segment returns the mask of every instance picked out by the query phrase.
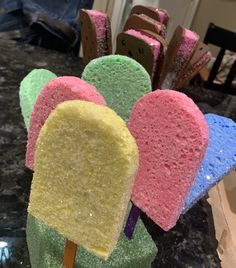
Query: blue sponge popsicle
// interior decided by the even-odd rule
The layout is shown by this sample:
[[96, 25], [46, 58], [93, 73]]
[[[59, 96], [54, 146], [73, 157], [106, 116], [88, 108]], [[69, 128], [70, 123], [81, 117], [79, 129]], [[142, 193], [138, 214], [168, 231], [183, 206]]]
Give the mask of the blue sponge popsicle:
[[208, 146], [205, 157], [193, 185], [191, 190], [188, 196], [183, 209], [182, 214], [192, 207], [200, 198], [204, 196], [207, 191], [216, 184], [226, 175], [232, 170], [236, 168], [236, 123], [231, 120], [231, 119], [220, 116], [213, 114], [207, 114], [205, 117], [208, 124], [210, 137]]

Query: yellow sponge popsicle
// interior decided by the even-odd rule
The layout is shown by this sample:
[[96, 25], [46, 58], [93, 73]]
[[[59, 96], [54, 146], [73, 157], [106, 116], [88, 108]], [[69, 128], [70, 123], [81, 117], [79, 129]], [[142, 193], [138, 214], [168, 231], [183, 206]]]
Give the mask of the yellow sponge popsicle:
[[128, 204], [138, 164], [138, 151], [136, 143], [122, 119], [111, 109], [89, 102], [75, 100], [64, 102], [58, 105], [48, 118], [40, 132], [37, 142], [35, 158], [35, 169], [28, 211], [48, 225], [54, 228], [66, 238], [82, 246], [99, 257], [107, 259], [117, 243]]

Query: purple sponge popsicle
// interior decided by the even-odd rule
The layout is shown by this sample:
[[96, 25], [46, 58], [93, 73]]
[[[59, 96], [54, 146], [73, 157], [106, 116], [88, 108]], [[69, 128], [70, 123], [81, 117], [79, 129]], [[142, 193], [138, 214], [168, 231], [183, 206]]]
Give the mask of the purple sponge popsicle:
[[133, 108], [128, 126], [138, 145], [139, 150], [140, 162], [139, 170], [135, 180], [132, 196], [133, 203], [149, 216], [153, 221], [166, 231], [174, 226], [180, 215], [185, 201], [203, 159], [208, 143], [208, 128], [205, 119], [203, 115], [193, 101], [184, 94], [170, 90], [157, 90], [147, 94], [139, 100]]

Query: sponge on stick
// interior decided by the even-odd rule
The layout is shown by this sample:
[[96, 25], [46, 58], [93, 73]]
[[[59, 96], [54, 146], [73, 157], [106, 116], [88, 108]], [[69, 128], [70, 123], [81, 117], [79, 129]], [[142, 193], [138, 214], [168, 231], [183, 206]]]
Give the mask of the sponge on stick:
[[157, 90], [144, 96], [137, 102], [132, 111], [130, 120], [128, 125], [131, 132], [137, 141], [140, 157], [140, 165], [137, 177], [136, 177], [132, 195], [132, 200], [136, 206], [142, 210], [157, 224], [165, 230], [168, 230], [174, 226], [179, 217], [186, 198], [190, 190], [204, 156], [208, 142], [208, 128], [205, 119], [203, 115], [193, 101], [184, 94], [170, 90]]
[[210, 137], [208, 146], [204, 160], [200, 168], [197, 176], [192, 187], [191, 191], [188, 196], [183, 209], [182, 213], [184, 213], [196, 203], [199, 199], [205, 195], [207, 191], [217, 183], [226, 175], [231, 171], [236, 168], [236, 123], [231, 120], [231, 119], [220, 116], [213, 114], [207, 114], [205, 117], [208, 124]]
[[89, 102], [74, 100], [61, 103], [50, 115], [41, 130], [37, 142], [37, 148], [35, 156], [35, 169], [30, 197], [29, 212], [36, 217], [55, 229], [68, 239], [80, 245], [101, 258], [107, 259], [113, 250], [119, 237], [130, 197], [132, 187], [138, 164], [138, 152], [136, 143], [126, 126], [123, 120], [107, 107]]
[[[151, 237], [148, 233], [140, 218], [139, 218], [132, 240], [128, 240], [125, 236], [123, 232], [120, 235], [119, 241], [110, 257], [105, 261], [90, 253], [81, 247], [78, 250], [74, 268], [89, 268], [93, 267], [100, 268], [150, 268], [153, 261], [157, 253], [157, 248]], [[58, 232], [46, 225], [41, 221], [29, 214], [27, 221], [27, 227], [26, 231], [28, 248], [29, 248], [30, 260], [32, 268], [56, 268], [60, 267], [63, 256], [63, 248], [65, 244], [65, 240]]]
[[56, 75], [49, 71], [45, 69], [34, 69], [21, 81], [19, 93], [20, 103], [22, 113], [27, 130], [29, 129], [30, 117], [35, 103], [38, 97], [38, 96], [46, 84], [51, 80], [57, 77], [56, 76]]
[[126, 121], [128, 121], [130, 114], [130, 112], [136, 101], [146, 93], [150, 92], [152, 90], [150, 77], [146, 70], [136, 61], [125, 56], [117, 55], [112, 55], [99, 58], [92, 61], [86, 66], [82, 75], [82, 79], [95, 86], [107, 101], [107, 105], [111, 108]]
[[36, 142], [39, 133], [47, 118], [53, 109], [60, 103], [64, 101], [69, 100], [77, 99], [89, 101], [99, 104], [104, 105], [105, 101], [101, 95], [97, 92], [96, 88], [82, 80], [76, 77], [68, 76], [59, 77], [48, 83], [42, 91], [39, 96], [35, 104], [31, 117], [29, 130], [28, 135], [28, 139], [26, 155], [26, 166], [33, 170], [34, 168], [34, 157]]

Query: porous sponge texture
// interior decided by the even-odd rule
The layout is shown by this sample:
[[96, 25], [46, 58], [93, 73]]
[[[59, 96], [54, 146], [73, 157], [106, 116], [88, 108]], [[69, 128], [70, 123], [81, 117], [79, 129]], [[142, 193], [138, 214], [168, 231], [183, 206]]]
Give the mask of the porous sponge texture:
[[99, 56], [107, 55], [106, 54], [108, 49], [107, 44], [108, 40], [108, 31], [110, 31], [110, 25], [109, 20], [106, 13], [100, 12], [102, 11], [92, 10], [87, 10], [87, 11], [90, 16], [92, 21], [93, 21], [95, 28], [97, 40], [97, 47], [98, 51], [97, 52]]
[[127, 122], [129, 118], [131, 110], [136, 101], [146, 93], [151, 92], [151, 82], [149, 74], [146, 71], [138, 62], [125, 56], [117, 55], [111, 55], [95, 59], [86, 66], [84, 71], [82, 75], [82, 79], [95, 86], [100, 93], [104, 96], [109, 107], [111, 108]]
[[183, 209], [183, 214], [196, 203], [199, 199], [205, 195], [207, 191], [217, 183], [226, 175], [232, 170], [236, 168], [236, 123], [231, 120], [231, 119], [220, 116], [213, 114], [207, 114], [205, 117], [208, 124], [210, 137], [208, 146], [204, 160], [200, 168], [197, 176], [192, 187], [191, 191], [188, 196]]
[[134, 178], [138, 165], [138, 151], [136, 143], [122, 119], [113, 111], [105, 106], [99, 105], [89, 102], [75, 100], [61, 103], [50, 115], [40, 132], [37, 142], [37, 147], [35, 157], [35, 167], [28, 211], [33, 215], [55, 229], [61, 234], [73, 242], [82, 246], [91, 252], [104, 259], [108, 258], [115, 246], [119, 237], [131, 193]]
[[105, 40], [106, 30], [106, 25], [107, 15], [105, 13], [95, 10], [87, 10], [88, 13], [92, 19], [93, 20], [96, 31], [97, 38], [99, 39], [104, 38]]
[[48, 83], [42, 91], [38, 97], [31, 115], [30, 125], [28, 133], [28, 140], [26, 154], [26, 167], [32, 170], [34, 169], [34, 157], [35, 151], [36, 141], [38, 137], [40, 130], [51, 112], [58, 104], [64, 101], [69, 100], [77, 99], [82, 100], [93, 102], [97, 104], [105, 105], [106, 104], [104, 99], [99, 93], [96, 88], [82, 80], [76, 77], [70, 76], [66, 76], [62, 77], [59, 77]]
[[[106, 261], [101, 259], [90, 253], [81, 247], [78, 248], [76, 260], [75, 264], [75, 268], [149, 268], [157, 253], [157, 247], [148, 233], [141, 220], [139, 219], [133, 236], [131, 240], [129, 240], [125, 237], [123, 231], [120, 235], [119, 240], [112, 254]], [[27, 227], [26, 231], [27, 237], [27, 241], [30, 257], [31, 264], [32, 268], [59, 268], [62, 262], [66, 239], [53, 229], [46, 225], [41, 221], [29, 214], [27, 221]]]
[[162, 85], [162, 89], [167, 89], [172, 88], [175, 81], [181, 77], [177, 77], [180, 73], [182, 71], [189, 61], [197, 45], [199, 40], [199, 36], [195, 33], [187, 29], [184, 29], [184, 31], [182, 41], [178, 51], [175, 57], [174, 62], [170, 67], [170, 68], [167, 73]]
[[28, 131], [29, 127], [30, 119], [30, 116], [32, 111], [35, 103], [40, 93], [46, 84], [51, 80], [56, 78], [56, 75], [49, 71], [45, 69], [34, 69], [21, 81], [20, 86], [19, 94], [21, 110], [25, 125]]
[[187, 196], [203, 159], [208, 143], [208, 128], [205, 119], [203, 115], [193, 101], [184, 94], [171, 90], [158, 90], [151, 93], [147, 94], [136, 103], [131, 113], [131, 117], [128, 126], [138, 145], [140, 160], [138, 173], [136, 177], [132, 194], [132, 201], [141, 209], [157, 224], [166, 231], [173, 227], [178, 219]]

